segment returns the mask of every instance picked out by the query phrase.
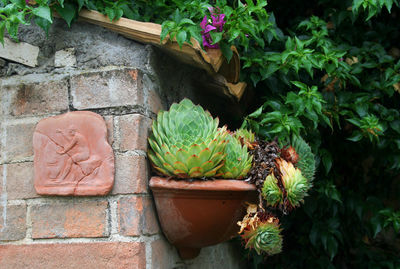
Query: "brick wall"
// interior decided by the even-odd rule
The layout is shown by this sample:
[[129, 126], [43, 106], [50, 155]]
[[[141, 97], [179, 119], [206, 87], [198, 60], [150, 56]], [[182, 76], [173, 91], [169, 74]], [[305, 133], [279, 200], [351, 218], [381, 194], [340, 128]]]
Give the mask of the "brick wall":
[[[41, 32], [33, 26], [23, 27], [21, 39], [39, 47], [39, 67], [30, 68], [7, 61], [0, 70], [1, 121], [0, 131], [0, 268], [191, 268], [240, 268], [240, 258], [229, 243], [203, 249], [199, 257], [190, 261], [181, 261], [174, 247], [165, 240], [160, 229], [148, 183], [150, 171], [146, 155], [148, 134], [152, 118], [163, 105], [180, 97], [174, 92], [168, 93], [169, 86], [180, 88], [186, 79], [177, 79], [179, 85], [159, 75], [160, 59], [153, 59], [161, 54], [147, 47], [125, 39], [101, 28], [85, 24], [78, 24], [69, 29], [57, 22], [51, 30], [49, 38], [40, 39]], [[115, 160], [115, 184], [110, 194], [103, 197], [49, 197], [37, 195], [33, 186], [33, 160], [32, 137], [35, 126], [40, 119], [74, 110], [89, 110], [104, 116], [108, 130], [108, 140], [114, 150]], [[55, 52], [70, 47], [75, 48], [76, 66], [54, 67]], [[174, 71], [178, 77], [192, 69], [183, 67], [181, 71]], [[180, 66], [167, 59], [164, 68]], [[187, 85], [185, 94], [190, 94], [190, 85]]]

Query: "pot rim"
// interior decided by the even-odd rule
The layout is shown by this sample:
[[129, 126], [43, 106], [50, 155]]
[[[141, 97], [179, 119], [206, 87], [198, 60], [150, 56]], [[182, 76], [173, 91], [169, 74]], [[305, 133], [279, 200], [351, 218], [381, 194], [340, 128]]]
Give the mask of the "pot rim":
[[206, 181], [199, 180], [190, 182], [186, 180], [177, 180], [173, 178], [169, 178], [156, 176], [151, 177], [149, 185], [151, 189], [161, 189], [184, 190], [196, 190], [219, 191], [255, 191], [256, 189], [255, 185], [246, 182], [242, 180], [227, 179], [223, 179], [205, 180]]

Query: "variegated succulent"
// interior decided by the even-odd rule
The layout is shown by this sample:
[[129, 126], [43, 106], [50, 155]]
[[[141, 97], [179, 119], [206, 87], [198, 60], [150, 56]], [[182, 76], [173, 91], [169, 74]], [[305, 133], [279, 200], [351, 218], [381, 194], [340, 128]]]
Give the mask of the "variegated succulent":
[[148, 155], [154, 168], [160, 173], [167, 176], [171, 176], [179, 178], [194, 178], [213, 177], [224, 164], [224, 159], [226, 155], [224, 151], [227, 143], [226, 137], [228, 134], [225, 127], [218, 128], [219, 118], [213, 118], [208, 111], [204, 111], [203, 107], [194, 105], [190, 100], [184, 99], [178, 104], [173, 104], [169, 111], [159, 111], [157, 119], [153, 121], [152, 129], [152, 133], [148, 140], [150, 147]]
[[226, 148], [225, 147], [226, 159], [224, 165], [218, 170], [218, 174], [223, 178], [238, 179], [243, 179], [251, 169], [253, 157], [249, 155], [246, 145], [242, 145], [238, 138], [228, 133], [227, 140], [228, 142]]

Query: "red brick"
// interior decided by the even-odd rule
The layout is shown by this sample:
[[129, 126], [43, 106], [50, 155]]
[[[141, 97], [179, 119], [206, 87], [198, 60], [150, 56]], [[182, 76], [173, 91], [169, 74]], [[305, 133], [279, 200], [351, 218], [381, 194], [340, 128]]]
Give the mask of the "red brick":
[[175, 248], [170, 244], [162, 237], [162, 238], [152, 242], [151, 245], [151, 260], [152, 268], [163, 269], [167, 269], [174, 268], [174, 258], [176, 259], [177, 258], [177, 254]]
[[144, 156], [130, 156], [116, 155], [115, 164], [115, 181], [113, 189], [111, 194], [118, 194], [141, 193], [147, 193], [148, 171], [148, 164]]
[[123, 151], [132, 150], [142, 150], [147, 151], [147, 140], [149, 132], [151, 125], [151, 119], [141, 115], [137, 114], [132, 115], [118, 116], [119, 127], [120, 143], [119, 149]]
[[126, 236], [138, 236], [144, 234], [155, 234], [159, 232], [159, 226], [157, 221], [156, 214], [152, 199], [149, 197], [134, 196], [132, 197], [125, 197], [121, 198], [118, 202], [119, 228], [119, 233]]
[[34, 188], [34, 171], [32, 162], [26, 162], [28, 163], [7, 164], [7, 194], [8, 200], [33, 198], [39, 197]]
[[156, 92], [153, 90], [149, 90], [148, 93], [148, 97], [147, 104], [151, 111], [156, 114], [161, 110], [163, 109], [163, 106], [160, 97], [157, 92]]
[[71, 93], [73, 100], [73, 106], [78, 109], [97, 108], [102, 108], [135, 105], [143, 105], [143, 98], [141, 82], [141, 75], [136, 69], [126, 69], [122, 70], [113, 70], [91, 73], [87, 73], [72, 77], [70, 81]]
[[108, 201], [71, 201], [69, 202], [55, 203], [49, 204], [33, 205], [31, 209], [32, 227], [32, 238], [58, 238], [91, 237], [104, 237], [109, 235], [109, 231], [107, 229], [107, 215]]
[[[0, 241], [14, 241], [24, 239], [26, 235], [26, 205], [7, 205], [6, 210], [6, 214], [4, 214], [4, 207], [0, 206]], [[4, 215], [6, 216], [5, 226], [4, 224]]]
[[43, 269], [66, 268], [105, 269], [142, 269], [146, 268], [146, 256], [144, 243], [134, 242], [103, 242], [99, 243], [82, 243], [60, 244], [44, 244], [22, 245], [0, 245], [0, 268], [7, 269], [16, 269], [37, 268]]
[[10, 99], [10, 106], [2, 106], [1, 113], [5, 115], [14, 115], [16, 116], [21, 115], [44, 114], [68, 109], [68, 84], [66, 80], [62, 80], [58, 81], [49, 81], [37, 83], [21, 84], [9, 86], [2, 86], [2, 96], [5, 91]]
[[5, 138], [5, 144], [2, 145], [2, 150], [0, 153], [5, 161], [19, 160], [34, 156], [33, 155], [33, 151], [32, 138], [35, 126], [38, 120], [33, 120], [29, 122], [21, 122], [17, 121], [13, 122], [7, 122], [5, 125], [5, 130], [2, 134]]
[[[3, 191], [3, 166], [5, 165], [0, 165], [0, 198], [1, 196], [1, 195]], [[6, 169], [5, 167], [4, 169]]]
[[107, 130], [107, 140], [109, 144], [113, 147], [114, 139], [114, 118], [111, 116], [105, 116], [104, 119], [106, 124]]

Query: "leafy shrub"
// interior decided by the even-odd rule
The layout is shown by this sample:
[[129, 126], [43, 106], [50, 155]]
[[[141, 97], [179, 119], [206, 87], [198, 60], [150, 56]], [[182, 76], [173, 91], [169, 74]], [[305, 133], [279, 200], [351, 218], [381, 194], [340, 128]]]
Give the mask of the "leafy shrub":
[[248, 256], [253, 268], [263, 268], [268, 265], [272, 268], [400, 268], [399, 246], [400, 208], [399, 202], [400, 184], [400, 120], [399, 113], [400, 97], [400, 34], [398, 27], [400, 12], [398, 0], [301, 0], [279, 1], [246, 0], [238, 1], [225, 0], [209, 1], [158, 0], [148, 1], [55, 0], [41, 1], [28, 5], [22, 0], [0, 0], [0, 40], [5, 30], [16, 40], [19, 24], [28, 24], [32, 18], [42, 29], [48, 30], [55, 10], [70, 24], [82, 7], [100, 11], [115, 20], [122, 16], [138, 20], [151, 21], [163, 24], [162, 38], [175, 37], [180, 45], [194, 38], [202, 43], [202, 29], [199, 25], [205, 16], [210, 16], [209, 8], [219, 8], [219, 13], [225, 15], [226, 22], [221, 33], [217, 31], [210, 35], [214, 43], [218, 43], [225, 56], [230, 59], [230, 45], [236, 45], [241, 56], [242, 70], [241, 75], [243, 80], [254, 86], [258, 99], [253, 111], [244, 119], [243, 127], [250, 128], [263, 138], [270, 140], [277, 137], [282, 145], [288, 143], [292, 134], [300, 135], [309, 143], [315, 156], [318, 169], [313, 182], [314, 186], [304, 205], [281, 220], [285, 240], [282, 254], [265, 259], [253, 252]]

